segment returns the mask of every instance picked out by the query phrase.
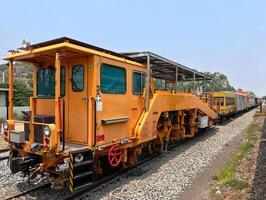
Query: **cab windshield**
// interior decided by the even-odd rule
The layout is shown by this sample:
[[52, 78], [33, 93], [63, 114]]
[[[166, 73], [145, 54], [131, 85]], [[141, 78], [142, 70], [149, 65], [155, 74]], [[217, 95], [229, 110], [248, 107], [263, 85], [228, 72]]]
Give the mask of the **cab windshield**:
[[[55, 95], [55, 68], [51, 67], [46, 68], [42, 67], [39, 67], [37, 73], [37, 96], [40, 97], [54, 97]], [[65, 67], [61, 67], [61, 74], [60, 87], [61, 91], [60, 92], [61, 96], [65, 96]]]

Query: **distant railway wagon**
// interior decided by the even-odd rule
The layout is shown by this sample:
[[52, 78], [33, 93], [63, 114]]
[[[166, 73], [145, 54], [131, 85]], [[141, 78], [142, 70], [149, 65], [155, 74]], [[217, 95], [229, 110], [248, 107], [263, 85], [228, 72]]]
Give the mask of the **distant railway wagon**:
[[236, 112], [240, 112], [246, 109], [247, 109], [248, 105], [247, 107], [246, 97], [247, 98], [245, 94], [237, 92], [235, 92], [236, 98]]
[[259, 105], [260, 102], [259, 98], [255, 96], [256, 95], [240, 90], [242, 91], [234, 91], [236, 92], [228, 91], [211, 92], [213, 99], [213, 106], [214, 110], [218, 113], [219, 117], [222, 118], [226, 116], [237, 114], [237, 113], [251, 109]]
[[256, 99], [255, 95], [251, 94], [248, 94], [247, 96], [248, 108], [254, 107], [256, 104]]
[[[137, 52], [120, 54], [65, 37], [33, 45], [27, 45], [18, 52], [12, 53], [5, 58], [9, 63], [9, 118], [4, 124], [4, 139], [10, 143], [10, 157], [9, 166], [12, 173], [21, 172], [31, 178], [37, 174], [45, 172], [56, 178], [52, 184], [68, 184], [71, 192], [90, 185], [101, 177], [118, 169], [126, 168], [135, 164], [140, 154], [150, 154], [155, 151], [165, 151], [169, 143], [173, 143], [181, 139], [192, 137], [201, 129], [211, 127], [218, 117], [215, 111], [204, 101], [199, 97], [191, 93], [178, 92], [178, 81], [193, 81], [193, 91], [195, 91], [195, 81], [211, 79], [208, 76], [150, 52]], [[30, 99], [30, 112], [26, 114], [24, 121], [18, 121], [14, 119], [13, 106], [13, 62], [24, 62], [33, 64], [33, 95]], [[233, 112], [234, 95], [229, 94], [219, 104], [222, 112]], [[154, 87], [154, 79], [159, 79], [168, 83], [172, 84], [172, 88], [164, 91]], [[59, 170], [66, 162], [70, 165], [64, 170]], [[24, 128], [20, 129], [19, 123], [24, 123]], [[230, 109], [224, 106], [230, 104]]]

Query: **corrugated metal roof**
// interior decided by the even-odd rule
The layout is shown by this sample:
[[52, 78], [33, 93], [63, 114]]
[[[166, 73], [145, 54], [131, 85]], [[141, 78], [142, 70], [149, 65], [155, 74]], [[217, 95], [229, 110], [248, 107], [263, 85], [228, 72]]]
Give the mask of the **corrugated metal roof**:
[[136, 59], [137, 60], [142, 63], [145, 64], [147, 63], [147, 55], [151, 56], [150, 57], [150, 61], [152, 72], [152, 77], [171, 81], [175, 81], [176, 79], [176, 68], [178, 68], [178, 80], [191, 81], [193, 80], [193, 76], [195, 72], [195, 80], [202, 80], [206, 79], [207, 80], [211, 80], [211, 77], [203, 73], [180, 64], [156, 54], [148, 51], [143, 51], [145, 52], [129, 52], [123, 53], [123, 54]]

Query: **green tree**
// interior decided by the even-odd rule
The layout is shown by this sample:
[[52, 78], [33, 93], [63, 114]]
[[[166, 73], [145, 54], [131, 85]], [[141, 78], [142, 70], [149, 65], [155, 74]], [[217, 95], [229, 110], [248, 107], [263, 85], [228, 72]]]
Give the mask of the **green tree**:
[[[29, 88], [25, 85], [19, 82], [15, 81], [14, 84], [14, 106], [29, 106], [29, 97], [32, 96], [33, 92], [31, 88]], [[1, 83], [0, 86], [0, 88], [8, 88], [8, 84], [6, 83]]]

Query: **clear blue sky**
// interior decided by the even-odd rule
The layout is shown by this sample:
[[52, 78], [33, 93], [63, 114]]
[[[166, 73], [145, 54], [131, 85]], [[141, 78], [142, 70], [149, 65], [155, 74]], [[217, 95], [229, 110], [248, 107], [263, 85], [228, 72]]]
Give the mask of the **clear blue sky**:
[[120, 52], [125, 51], [149, 50], [192, 68], [202, 71], [221, 72], [226, 74], [234, 87], [253, 91], [258, 95], [266, 95], [266, 11], [266, 1], [248, 0], [160, 0], [120, 0], [74, 1], [52, 0], [40, 1], [2, 0], [0, 14], [0, 59], [6, 54], [6, 49], [14, 49], [20, 46], [23, 39], [27, 38], [33, 43], [39, 42], [63, 36], [67, 36], [108, 49]]

